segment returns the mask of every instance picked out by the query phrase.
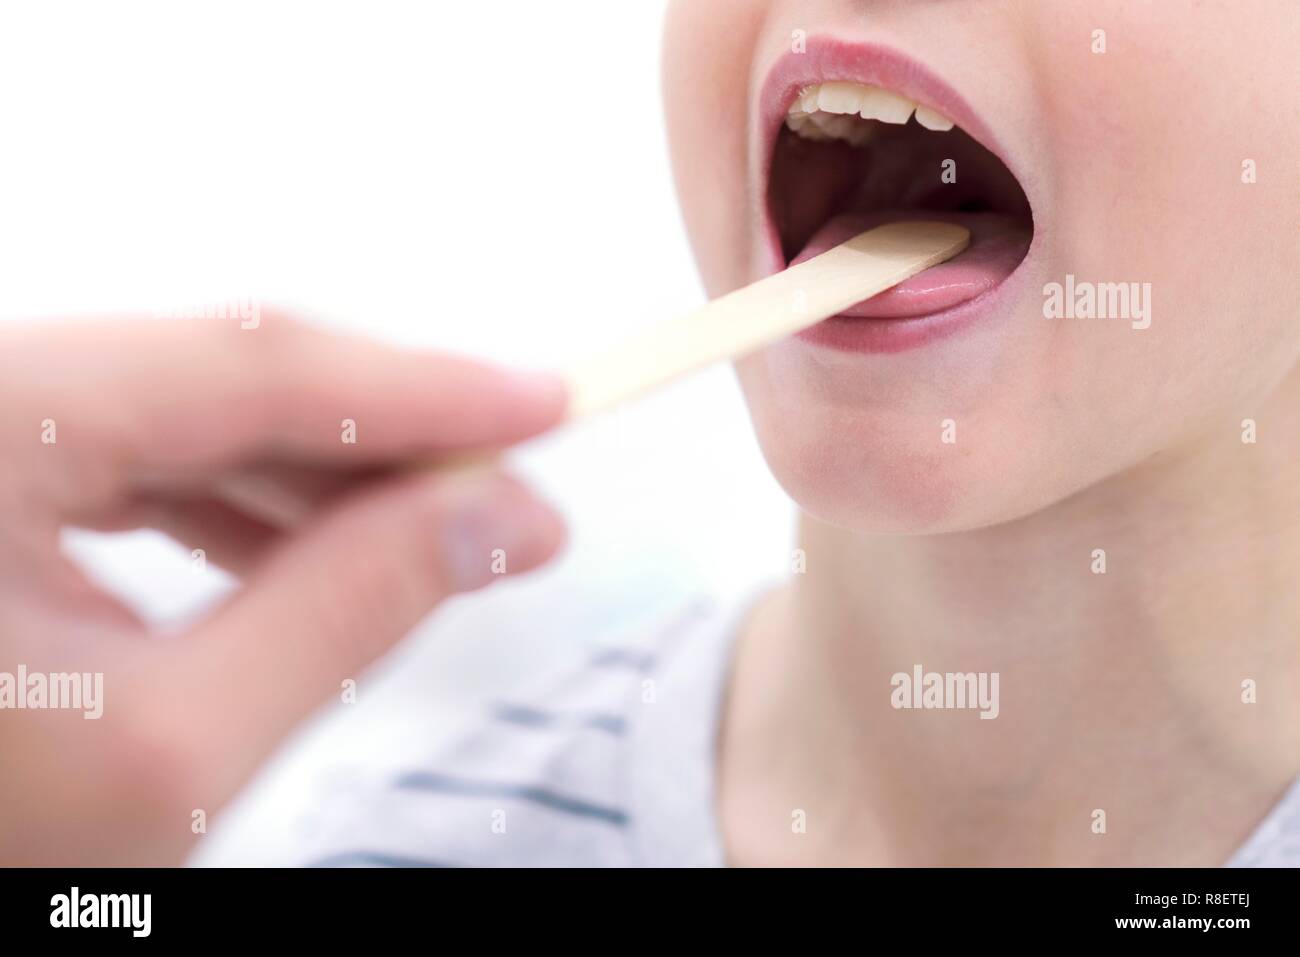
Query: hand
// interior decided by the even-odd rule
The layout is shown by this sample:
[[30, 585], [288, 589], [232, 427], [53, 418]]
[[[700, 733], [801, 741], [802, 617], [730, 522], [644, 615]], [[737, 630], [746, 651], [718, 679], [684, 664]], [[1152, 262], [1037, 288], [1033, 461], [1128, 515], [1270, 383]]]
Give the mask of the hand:
[[[400, 639], [445, 597], [491, 583], [503, 560], [511, 573], [534, 568], [555, 553], [564, 535], [560, 520], [521, 485], [490, 468], [419, 472], [409, 464], [464, 450], [505, 445], [543, 431], [562, 419], [565, 396], [559, 379], [508, 373], [465, 360], [406, 352], [310, 329], [280, 317], [264, 315], [256, 330], [221, 321], [109, 321], [74, 324], [0, 325], [0, 438], [6, 461], [0, 473], [0, 864], [116, 864], [179, 863], [194, 838], [192, 822], [221, 808], [293, 726]], [[92, 585], [59, 551], [59, 531], [69, 525], [99, 529], [158, 528], [242, 578], [242, 588], [183, 635], [154, 635], [125, 606]], [[80, 709], [14, 709], [16, 695], [34, 705], [30, 675], [71, 674], [88, 696]], [[14, 687], [22, 665], [30, 686]]]

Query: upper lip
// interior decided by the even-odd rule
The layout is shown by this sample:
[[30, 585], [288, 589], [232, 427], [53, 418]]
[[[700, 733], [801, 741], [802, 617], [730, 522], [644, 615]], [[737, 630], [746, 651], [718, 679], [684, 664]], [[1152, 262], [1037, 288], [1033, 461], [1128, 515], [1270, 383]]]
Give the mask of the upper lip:
[[895, 92], [935, 109], [951, 119], [977, 142], [992, 153], [1023, 183], [1021, 173], [988, 127], [960, 93], [920, 62], [894, 49], [876, 43], [847, 41], [821, 36], [808, 38], [804, 52], [786, 52], [771, 68], [762, 87], [758, 102], [759, 145], [754, 158], [758, 163], [755, 180], [761, 204], [765, 246], [769, 260], [767, 273], [784, 267], [780, 239], [767, 201], [775, 143], [789, 110], [799, 93], [809, 85], [833, 81], [847, 81], [876, 86]]

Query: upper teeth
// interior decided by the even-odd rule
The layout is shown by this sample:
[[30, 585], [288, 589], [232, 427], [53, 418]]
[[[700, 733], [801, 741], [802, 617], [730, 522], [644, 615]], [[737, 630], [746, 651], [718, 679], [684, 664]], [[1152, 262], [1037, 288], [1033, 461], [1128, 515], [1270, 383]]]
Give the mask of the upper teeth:
[[906, 124], [914, 112], [918, 123], [929, 130], [946, 131], [954, 127], [953, 121], [932, 108], [918, 104], [896, 93], [877, 87], [850, 82], [834, 81], [806, 87], [790, 106], [786, 124], [799, 135], [812, 139], [843, 139], [860, 146], [870, 136], [871, 127], [857, 120], [876, 120], [893, 124]]

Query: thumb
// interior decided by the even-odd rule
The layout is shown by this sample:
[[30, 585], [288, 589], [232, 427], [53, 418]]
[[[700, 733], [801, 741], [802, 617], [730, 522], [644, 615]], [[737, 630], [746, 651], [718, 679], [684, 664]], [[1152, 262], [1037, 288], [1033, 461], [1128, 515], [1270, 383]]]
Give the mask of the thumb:
[[[506, 573], [525, 572], [545, 562], [560, 548], [564, 535], [562, 520], [518, 482], [498, 472], [481, 470], [404, 477], [358, 493], [305, 527], [268, 561], [235, 598], [204, 622], [184, 645], [190, 694], [207, 697], [206, 707], [189, 711], [209, 715], [216, 726], [209, 730], [254, 762], [303, 716], [340, 691], [342, 682], [353, 677], [413, 628], [431, 609], [450, 595], [483, 587]], [[240, 707], [229, 707], [232, 695]]]

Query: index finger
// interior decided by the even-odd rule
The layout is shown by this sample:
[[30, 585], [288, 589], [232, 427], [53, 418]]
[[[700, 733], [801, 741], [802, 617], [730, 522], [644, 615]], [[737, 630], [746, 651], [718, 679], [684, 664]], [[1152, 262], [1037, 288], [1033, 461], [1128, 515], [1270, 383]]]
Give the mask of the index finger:
[[59, 445], [103, 453], [130, 466], [199, 470], [251, 461], [282, 460], [329, 466], [372, 466], [456, 450], [512, 444], [550, 428], [563, 418], [566, 400], [563, 382], [555, 375], [511, 371], [466, 358], [400, 349], [363, 339], [319, 330], [273, 313], [252, 330], [217, 320], [129, 320], [13, 326], [3, 330], [6, 380], [20, 398], [57, 423]]

